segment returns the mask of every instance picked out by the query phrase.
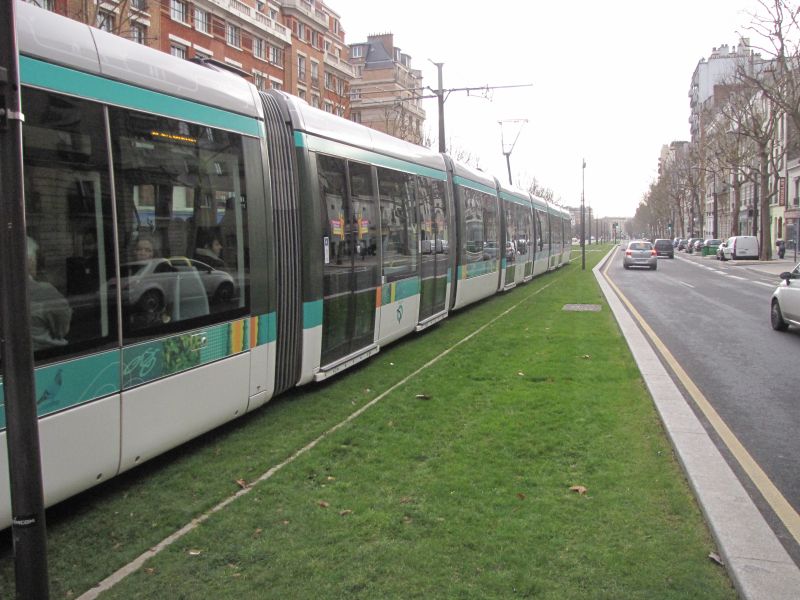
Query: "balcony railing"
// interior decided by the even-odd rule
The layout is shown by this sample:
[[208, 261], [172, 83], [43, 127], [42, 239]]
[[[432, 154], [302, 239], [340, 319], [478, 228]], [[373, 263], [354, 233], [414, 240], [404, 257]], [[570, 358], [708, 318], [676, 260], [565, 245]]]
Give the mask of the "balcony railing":
[[211, 3], [217, 6], [263, 31], [286, 43], [291, 43], [291, 31], [286, 27], [274, 21], [264, 14], [255, 10], [246, 4], [238, 0], [210, 0]]
[[310, 3], [305, 0], [282, 0], [281, 4], [284, 9], [295, 9], [314, 21], [323, 26], [327, 29], [329, 25], [328, 17], [324, 12], [316, 10]]
[[352, 78], [355, 78], [355, 71], [352, 65], [331, 53], [325, 52], [324, 55], [324, 63], [337, 69], [341, 72]]

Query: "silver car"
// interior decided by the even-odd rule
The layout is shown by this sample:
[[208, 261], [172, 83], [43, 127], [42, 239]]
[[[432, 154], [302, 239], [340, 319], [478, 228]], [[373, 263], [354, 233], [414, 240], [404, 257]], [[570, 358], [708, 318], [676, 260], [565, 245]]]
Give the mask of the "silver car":
[[780, 276], [782, 280], [772, 295], [770, 316], [772, 328], [779, 331], [785, 331], [791, 324], [800, 328], [800, 263], [790, 272], [783, 272]]
[[657, 254], [655, 249], [649, 241], [635, 240], [628, 243], [623, 259], [623, 268], [628, 269], [634, 266], [647, 267], [653, 270], [657, 270]]

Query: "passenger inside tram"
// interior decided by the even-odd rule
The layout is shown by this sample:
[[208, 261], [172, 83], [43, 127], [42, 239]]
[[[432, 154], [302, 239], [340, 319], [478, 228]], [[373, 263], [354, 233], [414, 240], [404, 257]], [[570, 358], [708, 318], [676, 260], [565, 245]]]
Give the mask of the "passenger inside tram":
[[33, 238], [27, 237], [27, 253], [28, 283], [30, 299], [31, 333], [34, 352], [41, 349], [67, 345], [66, 336], [69, 332], [72, 315], [72, 310], [66, 298], [50, 283], [37, 279], [38, 263], [38, 244]]

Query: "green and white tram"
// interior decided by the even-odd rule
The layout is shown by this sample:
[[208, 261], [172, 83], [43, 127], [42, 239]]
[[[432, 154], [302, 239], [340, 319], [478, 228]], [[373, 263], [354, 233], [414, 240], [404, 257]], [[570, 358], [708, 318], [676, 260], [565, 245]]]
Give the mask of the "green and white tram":
[[[23, 110], [23, 153], [31, 318], [45, 498], [48, 506], [106, 480], [196, 436], [256, 408], [287, 388], [326, 378], [377, 353], [383, 345], [444, 319], [450, 312], [564, 264], [569, 258], [568, 214], [437, 153], [401, 141], [315, 109], [281, 92], [262, 93], [238, 75], [181, 60], [21, 2], [17, 7]], [[0, 528], [10, 524], [9, 476], [4, 412], [0, 403]]]

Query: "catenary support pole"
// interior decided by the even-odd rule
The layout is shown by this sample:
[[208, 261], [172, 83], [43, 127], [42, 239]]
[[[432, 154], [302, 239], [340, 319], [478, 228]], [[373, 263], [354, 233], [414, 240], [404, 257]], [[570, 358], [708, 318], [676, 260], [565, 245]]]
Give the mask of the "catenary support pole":
[[22, 172], [22, 129], [24, 118], [21, 111], [19, 73], [15, 19], [15, 1], [0, 1], [0, 122], [0, 357], [2, 363], [12, 514], [12, 530], [17, 598], [27, 600], [47, 599], [49, 595], [42, 479], [35, 392], [27, 281], [27, 244], [25, 228], [24, 195]]

